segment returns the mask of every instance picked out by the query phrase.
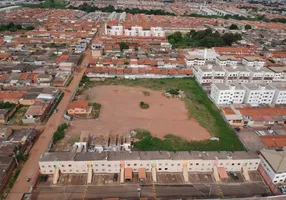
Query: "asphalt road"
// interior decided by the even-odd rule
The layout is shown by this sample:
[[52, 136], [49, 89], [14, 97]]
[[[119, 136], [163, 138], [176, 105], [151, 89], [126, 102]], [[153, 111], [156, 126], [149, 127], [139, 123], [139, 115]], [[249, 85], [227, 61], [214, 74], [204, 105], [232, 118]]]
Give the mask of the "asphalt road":
[[[246, 197], [259, 196], [265, 194], [270, 194], [268, 188], [262, 183], [254, 183], [232, 184], [211, 184], [179, 185], [175, 186], [165, 185], [156, 185], [154, 190], [152, 186], [141, 186], [140, 197], [154, 197], [154, 191], [157, 198], [187, 198], [185, 197], [194, 198], [214, 198], [237, 197]], [[86, 198], [86, 199], [107, 198], [117, 197], [122, 198], [134, 198], [138, 197], [137, 185], [132, 184], [132, 185], [104, 186], [90, 186], [86, 188], [85, 186], [53, 187], [42, 187], [36, 188], [33, 193], [32, 200], [74, 200]]]

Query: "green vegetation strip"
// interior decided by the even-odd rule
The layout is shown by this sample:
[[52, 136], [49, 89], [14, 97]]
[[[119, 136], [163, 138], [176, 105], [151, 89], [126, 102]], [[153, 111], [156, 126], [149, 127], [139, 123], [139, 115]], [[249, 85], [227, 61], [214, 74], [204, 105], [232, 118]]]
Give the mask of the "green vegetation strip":
[[235, 42], [242, 39], [241, 35], [237, 33], [236, 34], [230, 33], [226, 33], [222, 35], [217, 32], [213, 33], [211, 29], [207, 29], [202, 31], [198, 31], [192, 30], [184, 35], [180, 32], [176, 32], [168, 36], [168, 40], [173, 46], [173, 48], [180, 47], [206, 47], [211, 48], [209, 47], [227, 46], [231, 46], [233, 42]]
[[53, 142], [54, 144], [58, 142], [60, 140], [64, 138], [65, 134], [64, 130], [69, 126], [67, 123], [62, 123], [64, 124], [59, 125], [57, 129], [54, 133], [53, 138]]
[[124, 12], [134, 14], [138, 14], [140, 13], [148, 15], [170, 15], [175, 16], [175, 14], [173, 13], [171, 13], [161, 9], [152, 10], [148, 10], [135, 8], [115, 9], [114, 6], [110, 5], [106, 7], [98, 7], [89, 5], [86, 3], [83, 4], [77, 7], [70, 6], [69, 8], [83, 10], [81, 11], [92, 12], [98, 11], [107, 12], [115, 12], [120, 13]]
[[134, 146], [136, 150], [157, 150], [180, 151], [198, 150], [203, 151], [227, 151], [244, 150], [243, 146], [229, 125], [225, 122], [216, 106], [211, 102], [205, 93], [200, 87], [194, 78], [190, 78], [176, 79], [172, 78], [168, 79], [144, 79], [130, 80], [113, 78], [115, 79], [107, 79], [103, 82], [94, 82], [94, 86], [101, 85], [122, 85], [134, 87], [139, 86], [154, 90], [158, 90], [162, 91], [171, 88], [177, 88], [184, 91], [186, 96], [183, 100], [189, 113], [189, 118], [194, 118], [199, 122], [201, 126], [207, 129], [213, 137], [218, 137], [220, 141], [213, 141], [209, 140], [198, 142], [190, 142], [182, 138], [169, 134], [165, 136], [164, 140], [161, 140], [155, 137], [150, 136], [150, 133], [146, 133], [141, 141], [135, 143]]
[[16, 168], [12, 177], [9, 181], [7, 187], [8, 185], [9, 190], [10, 189], [12, 188], [20, 173], [21, 169], [17, 168]]

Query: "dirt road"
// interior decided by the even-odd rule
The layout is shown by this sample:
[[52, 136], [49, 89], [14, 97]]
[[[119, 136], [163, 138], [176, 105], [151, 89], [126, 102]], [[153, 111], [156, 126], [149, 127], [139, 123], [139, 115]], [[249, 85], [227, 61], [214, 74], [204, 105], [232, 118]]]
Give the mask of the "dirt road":
[[[82, 69], [80, 73], [74, 73], [74, 77], [71, 83], [67, 89], [73, 92], [66, 92], [62, 100], [58, 106], [58, 112], [53, 114], [47, 122], [45, 126], [46, 128], [37, 141], [34, 146], [30, 153], [29, 158], [22, 169], [20, 174], [18, 178], [14, 184], [7, 199], [8, 200], [21, 200], [23, 193], [29, 192], [30, 186], [33, 181], [36, 181], [37, 175], [39, 168], [38, 164], [40, 157], [47, 149], [48, 145], [52, 138], [54, 132], [61, 123], [63, 119], [63, 115], [70, 100], [71, 100], [73, 93], [78, 85], [83, 75], [85, 70], [85, 66], [89, 63], [89, 59], [90, 51], [86, 51], [85, 56], [82, 62], [81, 67]], [[26, 182], [26, 178], [32, 178], [31, 182]]]

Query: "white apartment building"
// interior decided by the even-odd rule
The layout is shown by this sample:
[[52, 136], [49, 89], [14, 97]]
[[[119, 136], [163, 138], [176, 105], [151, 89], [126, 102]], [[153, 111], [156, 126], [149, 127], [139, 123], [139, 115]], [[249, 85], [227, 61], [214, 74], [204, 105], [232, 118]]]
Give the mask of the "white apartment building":
[[281, 81], [285, 82], [286, 80], [286, 66], [282, 67], [269, 67], [270, 70], [275, 74], [273, 80], [273, 82], [283, 82]]
[[160, 27], [151, 27], [150, 30], [146, 30], [144, 29], [140, 26], [132, 26], [132, 27], [128, 29], [124, 29], [122, 25], [117, 25], [119, 26], [112, 26], [109, 28], [105, 27], [105, 34], [110, 35], [121, 35], [130, 36], [137, 37], [135, 36], [148, 37], [165, 37], [165, 31]]
[[165, 37], [165, 31], [163, 31], [163, 28], [159, 27], [152, 27], [150, 28], [151, 32], [151, 35], [155, 37]]
[[231, 56], [220, 56], [216, 57], [216, 64], [222, 67], [231, 66], [236, 66], [238, 62], [238, 61], [235, 57]]
[[259, 57], [251, 56], [247, 56], [249, 57], [244, 57], [242, 60], [242, 64], [248, 67], [258, 67], [262, 68], [265, 64], [265, 60]]
[[235, 85], [231, 84], [217, 83], [213, 83], [211, 89], [210, 97], [214, 102], [214, 103], [218, 105], [223, 104], [239, 104], [243, 103], [244, 98], [246, 90], [240, 85], [238, 84]]
[[183, 152], [147, 151], [145, 152], [87, 152], [83, 153], [65, 152], [49, 152], [42, 155], [39, 162], [40, 172], [42, 174], [56, 174], [63, 173], [61, 174], [78, 173], [119, 173], [126, 168], [131, 168], [133, 172], [138, 172], [139, 168], [144, 168], [148, 172], [152, 172], [152, 176], [156, 175], [156, 172], [213, 172], [214, 168], [221, 168], [227, 171], [241, 171], [243, 166], [247, 171], [257, 171], [260, 161], [260, 159], [256, 152], [247, 151], [247, 152], [242, 151], [230, 152]]
[[286, 84], [273, 84], [271, 85], [275, 90], [275, 94], [273, 100], [273, 104], [286, 104]]
[[202, 56], [186, 55], [185, 58], [185, 63], [187, 67], [196, 66], [194, 65], [200, 66], [204, 66], [206, 61], [205, 60]]
[[283, 151], [277, 151], [273, 149], [266, 150], [261, 150], [260, 152], [261, 164], [260, 164], [270, 179], [274, 184], [285, 183], [286, 179], [286, 150], [284, 147]]
[[246, 84], [241, 85], [246, 89], [245, 100], [244, 98], [244, 103], [251, 104], [271, 104], [273, 100], [275, 93], [275, 89], [269, 85], [264, 85]]
[[209, 65], [205, 66], [193, 66], [194, 72], [195, 75], [197, 80], [199, 83], [200, 84], [204, 86], [210, 86], [213, 82], [218, 83], [223, 83], [225, 78], [225, 71], [220, 67], [218, 66]]
[[106, 33], [109, 35], [116, 35], [114, 36], [119, 35], [117, 36], [123, 35], [123, 26], [119, 25], [120, 26], [111, 26], [111, 28], [110, 29], [106, 29]]

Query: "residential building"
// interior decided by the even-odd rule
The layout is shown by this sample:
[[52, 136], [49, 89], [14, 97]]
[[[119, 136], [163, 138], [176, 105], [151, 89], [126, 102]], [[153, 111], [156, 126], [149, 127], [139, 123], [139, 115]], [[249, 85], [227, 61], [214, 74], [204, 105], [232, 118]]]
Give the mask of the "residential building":
[[286, 178], [286, 151], [285, 146], [282, 150], [270, 149], [265, 149], [260, 151], [261, 165], [260, 163], [261, 166], [267, 174], [271, 181], [275, 184], [282, 184], [285, 182]]
[[264, 85], [260, 84], [261, 85], [249, 84], [243, 84], [242, 86], [246, 89], [245, 100], [244, 98], [244, 103], [256, 105], [257, 104], [271, 104], [273, 100], [275, 92], [275, 90], [272, 86], [268, 85]]
[[77, 115], [88, 114], [89, 112], [89, 106], [87, 101], [83, 100], [77, 100], [72, 102], [68, 105], [67, 112], [70, 115]]
[[185, 63], [187, 67], [190, 67], [195, 65], [200, 66], [204, 66], [206, 61], [205, 60], [202, 56], [186, 55], [185, 58]]
[[195, 75], [197, 80], [199, 83], [200, 84], [204, 86], [211, 86], [211, 83], [215, 82], [220, 83], [224, 82], [225, 77], [225, 73], [224, 69], [218, 66], [208, 65], [207, 66], [203, 66], [199, 67], [194, 66]]
[[251, 56], [247, 56], [249, 57], [244, 57], [242, 60], [242, 64], [249, 67], [257, 67], [261, 68], [264, 67], [265, 63], [265, 60], [259, 57]]
[[214, 103], [218, 105], [223, 104], [239, 104], [243, 103], [244, 98], [246, 90], [245, 92], [245, 90], [241, 85], [237, 84], [236, 85], [232, 84], [217, 83], [213, 83], [211, 87], [211, 91], [210, 96]]
[[[193, 152], [167, 152], [163, 151], [141, 152], [136, 151], [132, 152], [87, 152], [83, 153], [67, 152], [48, 152], [42, 155], [39, 162], [40, 172], [42, 174], [54, 174], [54, 184], [56, 184], [58, 179], [59, 173], [65, 174], [78, 173], [76, 174], [84, 173], [88, 174], [88, 179], [92, 178], [93, 174], [102, 173], [121, 173], [121, 183], [123, 180], [125, 168], [137, 173], [140, 168], [144, 168], [147, 172], [152, 172], [152, 177], [155, 182], [156, 180], [156, 173], [165, 172], [180, 172], [186, 174], [189, 172], [211, 172], [216, 173], [216, 177], [219, 177], [218, 170], [225, 173], [231, 171], [242, 171], [242, 167], [244, 171], [243, 173], [248, 173], [248, 171], [256, 171], [260, 163], [260, 159], [256, 152], [247, 151], [247, 152], [238, 151], [234, 152]], [[185, 180], [188, 181], [188, 176], [184, 176]]]
[[49, 104], [42, 104], [38, 105], [31, 105], [28, 109], [25, 114], [25, 118], [21, 121], [25, 124], [33, 124], [38, 122], [42, 122], [46, 117], [49, 110], [50, 106]]
[[275, 94], [273, 100], [273, 104], [286, 104], [286, 84], [272, 84], [272, 86], [275, 90]]
[[236, 66], [238, 62], [238, 59], [234, 58], [236, 57], [230, 56], [218, 56], [216, 59], [216, 64], [222, 67], [231, 66]]
[[165, 37], [165, 31], [160, 27], [150, 27], [150, 29], [144, 29], [140, 26], [131, 26], [131, 28], [128, 28], [124, 29], [122, 25], [118, 25], [118, 26], [105, 27], [105, 33], [106, 35], [117, 36], [122, 36], [122, 35], [126, 36], [137, 37], [137, 36], [142, 37]]
[[48, 74], [39, 74], [36, 79], [37, 83], [47, 83], [51, 82], [52, 78], [52, 75]]

